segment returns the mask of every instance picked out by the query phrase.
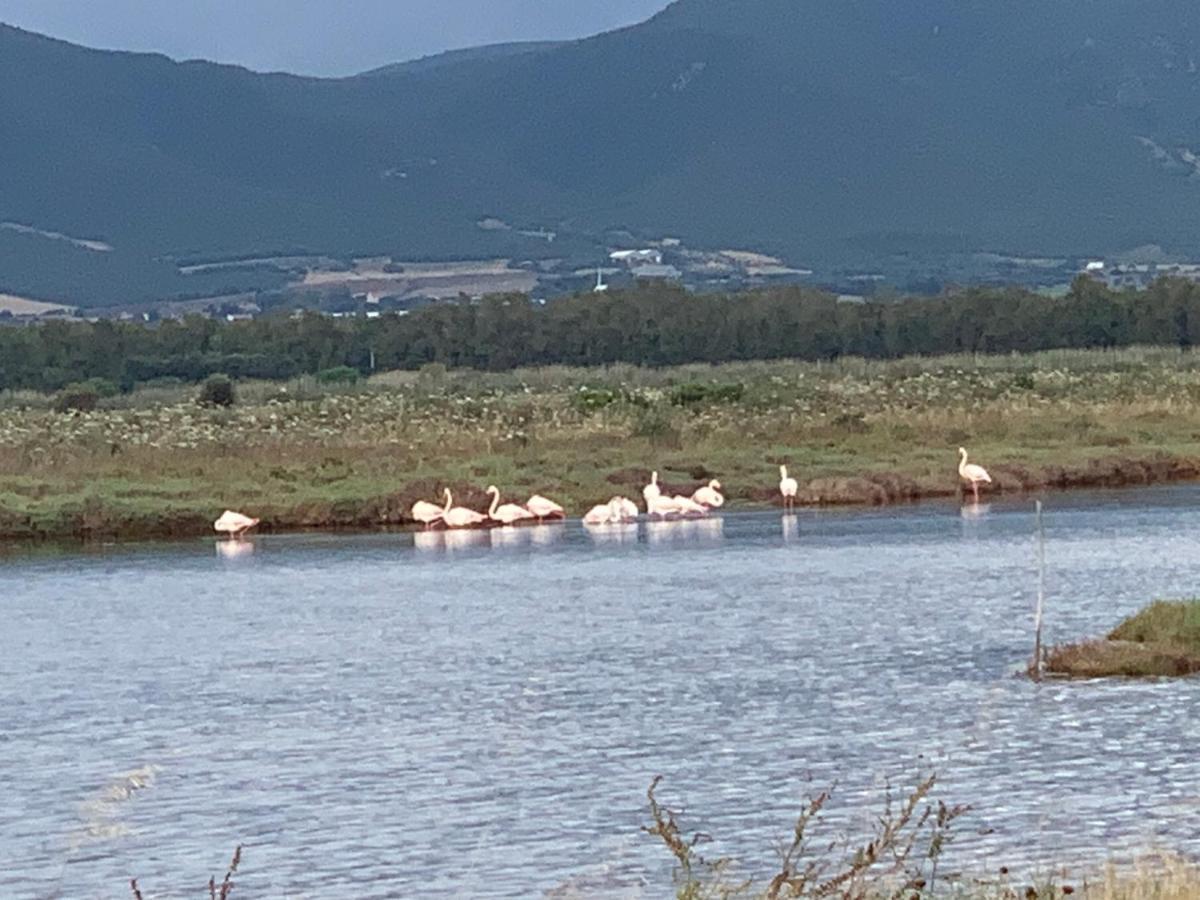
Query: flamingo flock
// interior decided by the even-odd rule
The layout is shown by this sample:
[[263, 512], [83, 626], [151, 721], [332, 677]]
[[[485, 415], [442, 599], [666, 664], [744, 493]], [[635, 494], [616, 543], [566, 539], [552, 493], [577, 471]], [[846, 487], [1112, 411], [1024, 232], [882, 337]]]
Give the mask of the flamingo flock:
[[[441, 504], [418, 499], [410, 509], [411, 518], [428, 530], [439, 527], [455, 530], [516, 526], [565, 519], [567, 515], [563, 505], [539, 494], [533, 494], [524, 504], [501, 502], [502, 491], [492, 484], [485, 492], [492, 498], [489, 510], [484, 513], [462, 506], [455, 506], [451, 490], [444, 487]], [[652, 520], [703, 518], [724, 507], [725, 499], [720, 481], [713, 479], [689, 495], [665, 493], [658, 472], [654, 471], [642, 491], [646, 516]], [[608, 502], [594, 506], [582, 518], [583, 525], [590, 527], [630, 524], [639, 520], [643, 510], [634, 502], [623, 496], [614, 496]], [[260, 524], [260, 519], [227, 509], [213, 524], [214, 531], [233, 539], [240, 539]], [[973, 492], [974, 502], [978, 506], [980, 486], [994, 483], [984, 467], [969, 462], [968, 451], [960, 446], [959, 479]], [[785, 511], [793, 511], [799, 492], [799, 482], [788, 474], [787, 465], [780, 465], [779, 497]]]

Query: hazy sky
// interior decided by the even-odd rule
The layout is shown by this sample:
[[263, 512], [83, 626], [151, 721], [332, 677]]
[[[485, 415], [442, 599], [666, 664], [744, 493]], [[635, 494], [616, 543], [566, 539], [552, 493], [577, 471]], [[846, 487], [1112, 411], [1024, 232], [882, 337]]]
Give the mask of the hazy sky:
[[237, 63], [259, 70], [280, 70], [317, 75], [344, 75], [453, 48], [508, 41], [580, 37], [643, 20], [667, 5], [667, 0], [59, 0], [0, 0], [0, 21], [94, 47], [162, 52], [176, 58], [201, 58]]

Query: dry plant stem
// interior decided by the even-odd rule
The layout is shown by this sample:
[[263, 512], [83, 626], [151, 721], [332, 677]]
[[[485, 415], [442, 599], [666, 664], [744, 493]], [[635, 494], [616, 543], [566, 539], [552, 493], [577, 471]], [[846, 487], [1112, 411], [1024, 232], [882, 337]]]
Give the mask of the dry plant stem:
[[968, 808], [928, 802], [937, 780], [933, 775], [923, 779], [896, 807], [889, 787], [884, 812], [880, 815], [870, 838], [845, 855], [837, 842], [813, 851], [810, 835], [830, 799], [831, 792], [821, 793], [804, 806], [797, 820], [790, 844], [781, 851], [779, 870], [759, 894], [750, 880], [732, 882], [727, 878], [735, 862], [725, 857], [709, 863], [694, 851], [699, 841], [712, 839], [703, 834], [686, 841], [674, 811], [662, 806], [654, 795], [662, 779], [656, 777], [648, 793], [652, 825], [643, 830], [663, 841], [678, 863], [675, 874], [677, 900], [701, 900], [756, 896], [768, 900], [814, 900], [819, 897], [864, 900], [887, 897], [900, 898], [931, 895], [935, 883], [938, 863], [951, 837], [952, 825]]

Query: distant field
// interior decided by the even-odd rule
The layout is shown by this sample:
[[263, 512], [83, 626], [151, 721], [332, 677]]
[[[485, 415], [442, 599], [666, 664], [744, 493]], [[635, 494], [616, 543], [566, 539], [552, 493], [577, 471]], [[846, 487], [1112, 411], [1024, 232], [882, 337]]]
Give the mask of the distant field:
[[7, 294], [0, 294], [0, 312], [8, 312], [17, 316], [34, 316], [57, 312], [72, 312], [75, 308], [59, 304], [34, 300]]
[[308, 378], [286, 383], [244, 383], [233, 409], [203, 409], [194, 404], [195, 387], [148, 388], [107, 400], [94, 414], [55, 413], [50, 396], [28, 393], [0, 395], [0, 535], [202, 534], [224, 507], [245, 508], [274, 529], [404, 525], [413, 499], [435, 499], [446, 484], [467, 504], [484, 505], [489, 483], [520, 501], [536, 491], [558, 499], [575, 514], [618, 493], [637, 498], [650, 470], [658, 468], [671, 491], [689, 492], [709, 477], [721, 479], [733, 508], [775, 503], [780, 464], [789, 464], [805, 504], [878, 504], [957, 494], [957, 446], [967, 445], [1005, 493], [1085, 486], [1140, 484], [1200, 476], [1200, 357], [1182, 351], [1137, 349], [869, 362], [851, 358], [832, 363], [772, 362], [666, 368], [531, 369], [495, 374], [427, 367], [423, 372], [386, 373], [358, 385], [323, 386]]

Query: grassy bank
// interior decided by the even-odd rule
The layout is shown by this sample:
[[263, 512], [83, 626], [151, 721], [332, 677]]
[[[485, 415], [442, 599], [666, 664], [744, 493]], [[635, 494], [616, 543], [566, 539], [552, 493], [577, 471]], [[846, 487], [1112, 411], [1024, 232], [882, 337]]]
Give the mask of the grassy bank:
[[1123, 622], [1103, 639], [1054, 647], [1047, 654], [1046, 671], [1062, 676], [1087, 678], [1104, 677], [1176, 677], [1200, 673], [1200, 599], [1183, 602], [1156, 602]]
[[1036, 355], [815, 363], [773, 362], [667, 368], [543, 369], [491, 374], [430, 368], [420, 373], [388, 373], [354, 386], [323, 386], [311, 381], [239, 384], [238, 403], [229, 409], [200, 408], [191, 386], [149, 388], [104, 400], [94, 413], [57, 413], [51, 397], [26, 393], [0, 395], [0, 534], [10, 538], [202, 535], [220, 510], [230, 506], [260, 515], [267, 529], [404, 526], [410, 504], [448, 484], [466, 504], [484, 508], [490, 482], [519, 500], [535, 491], [554, 497], [576, 513], [619, 492], [636, 495], [652, 467], [661, 470], [670, 489], [689, 490], [708, 477], [721, 478], [733, 507], [775, 502], [778, 464], [787, 463], [801, 484], [802, 504], [877, 504], [957, 494], [956, 449], [961, 443], [992, 472], [998, 492], [1146, 483], [1200, 476], [1200, 356], [1168, 350], [1054, 352]]

